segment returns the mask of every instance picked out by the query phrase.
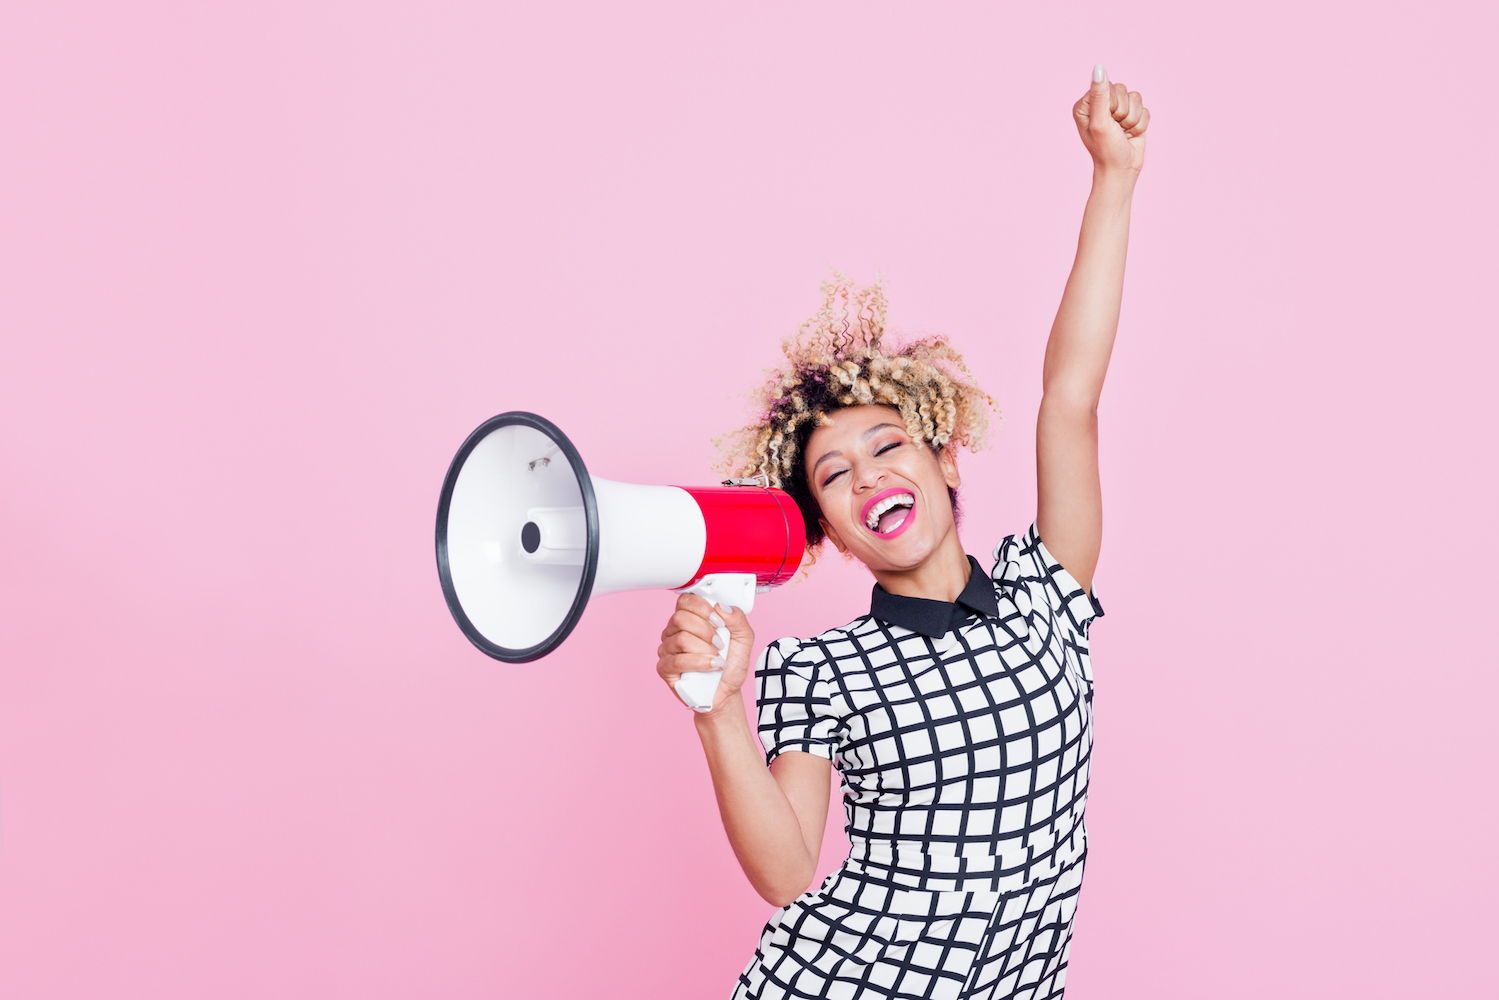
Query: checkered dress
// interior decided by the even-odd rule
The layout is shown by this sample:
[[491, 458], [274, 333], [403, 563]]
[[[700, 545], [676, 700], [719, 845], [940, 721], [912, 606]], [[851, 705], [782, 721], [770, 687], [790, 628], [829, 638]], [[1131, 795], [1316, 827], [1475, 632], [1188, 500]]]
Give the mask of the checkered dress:
[[842, 775], [850, 854], [822, 883], [772, 914], [730, 1000], [942, 998], [946, 1000], [1044, 1000], [1063, 996], [1072, 926], [1087, 852], [1084, 819], [1091, 747], [1092, 679], [1087, 635], [1090, 622], [1105, 612], [1045, 547], [1034, 524], [998, 542], [989, 574], [972, 555], [969, 583], [954, 603], [891, 595], [876, 583], [869, 614], [809, 639], [782, 638], [767, 646], [756, 669], [758, 730], [768, 763], [785, 751], [809, 752], [834, 761]]

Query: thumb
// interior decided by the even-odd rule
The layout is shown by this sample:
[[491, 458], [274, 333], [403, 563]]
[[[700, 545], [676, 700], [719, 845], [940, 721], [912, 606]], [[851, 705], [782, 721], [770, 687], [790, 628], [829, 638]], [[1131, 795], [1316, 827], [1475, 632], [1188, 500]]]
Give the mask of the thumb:
[[1106, 121], [1111, 117], [1111, 104], [1112, 94], [1106, 71], [1102, 64], [1095, 64], [1093, 68], [1093, 80], [1089, 95], [1089, 122]]
[[715, 603], [714, 608], [728, 629], [732, 638], [744, 639], [754, 634], [748, 622], [747, 616], [742, 609], [736, 606], [727, 606]]

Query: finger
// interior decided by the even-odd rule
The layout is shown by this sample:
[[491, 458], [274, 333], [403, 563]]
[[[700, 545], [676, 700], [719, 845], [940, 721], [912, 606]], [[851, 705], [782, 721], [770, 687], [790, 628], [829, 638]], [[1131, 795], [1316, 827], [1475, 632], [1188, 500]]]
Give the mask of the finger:
[[1106, 72], [1101, 63], [1094, 66], [1094, 79], [1089, 92], [1085, 117], [1089, 126], [1095, 128], [1099, 127], [1098, 123], [1107, 121], [1109, 116], [1111, 91]]
[[669, 659], [671, 669], [683, 673], [693, 671], [719, 670], [724, 668], [726, 662], [725, 658], [717, 654], [710, 655], [699, 653], [677, 653], [671, 655]]
[[721, 617], [732, 636], [737, 636], [747, 638], [753, 635], [753, 630], [749, 623], [747, 615], [741, 607], [716, 605]]
[[1128, 112], [1129, 102], [1128, 91], [1122, 83], [1111, 83], [1111, 103], [1110, 114], [1116, 121], [1122, 118]]
[[679, 611], [674, 613], [672, 621], [675, 626], [672, 635], [689, 634], [702, 640], [711, 643], [717, 632], [713, 625], [707, 620], [689, 611]]
[[689, 613], [699, 615], [712, 629], [723, 628], [731, 628], [729, 621], [730, 612], [724, 605], [704, 601], [699, 612], [698, 606], [694, 606]]
[[714, 627], [712, 605], [697, 595], [684, 594], [679, 597], [677, 605], [661, 634], [661, 639], [665, 640], [675, 633], [684, 629], [699, 634], [706, 635], [711, 633]]
[[710, 640], [684, 632], [680, 632], [666, 643], [666, 649], [671, 653], [701, 655], [721, 655], [727, 648], [727, 643], [721, 647], [718, 643], [718, 638], [716, 632]]
[[1090, 89], [1075, 102], [1072, 109], [1074, 117], [1080, 124], [1086, 124], [1089, 116], [1089, 110], [1092, 99], [1092, 90]]
[[1131, 129], [1129, 135], [1137, 137], [1144, 134], [1148, 126], [1149, 118], [1149, 113], [1148, 108], [1142, 108], [1139, 119]]
[[697, 615], [703, 619], [711, 622], [715, 615], [715, 605], [700, 595], [696, 594], [683, 594], [678, 600], [678, 609]]
[[684, 592], [679, 595], [676, 604], [677, 609], [689, 611], [706, 616], [713, 605], [699, 594], [688, 592]]
[[1124, 115], [1118, 119], [1121, 126], [1126, 130], [1132, 128], [1139, 117], [1140, 112], [1143, 106], [1140, 95], [1136, 92], [1130, 92], [1127, 96], [1127, 104]]
[[705, 649], [718, 649], [719, 631], [709, 623], [690, 612], [675, 612], [679, 625], [665, 641], [668, 647], [682, 650]]

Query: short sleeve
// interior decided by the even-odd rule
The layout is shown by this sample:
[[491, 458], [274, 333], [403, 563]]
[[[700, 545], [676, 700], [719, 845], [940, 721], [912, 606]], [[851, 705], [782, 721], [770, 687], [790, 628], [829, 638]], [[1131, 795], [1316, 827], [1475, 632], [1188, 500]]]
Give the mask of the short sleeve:
[[764, 750], [767, 767], [779, 755], [789, 750], [803, 751], [831, 760], [838, 742], [838, 721], [829, 694], [825, 666], [805, 655], [803, 643], [794, 637], [779, 639], [765, 647], [755, 670], [759, 737]]
[[[1034, 600], [1039, 599], [1054, 613], [1061, 624], [1085, 642], [1091, 622], [1106, 615], [1096, 594], [1089, 594], [1068, 570], [1064, 568], [1040, 538], [1037, 524], [1033, 521], [1022, 534], [1007, 536], [999, 542], [994, 551], [996, 565], [995, 578], [1016, 573], [1014, 581], [1026, 588]], [[1014, 567], [1005, 567], [1004, 563], [1014, 563]]]

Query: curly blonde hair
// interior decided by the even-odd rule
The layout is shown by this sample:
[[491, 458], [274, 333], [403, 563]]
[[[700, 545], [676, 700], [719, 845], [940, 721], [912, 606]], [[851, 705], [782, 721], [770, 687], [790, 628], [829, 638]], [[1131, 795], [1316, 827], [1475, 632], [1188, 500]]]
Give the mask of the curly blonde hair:
[[[915, 340], [891, 354], [882, 349], [887, 306], [881, 277], [864, 289], [853, 285], [840, 270], [821, 284], [824, 306], [781, 344], [788, 363], [783, 369], [767, 369], [764, 385], [753, 391], [757, 416], [750, 424], [712, 439], [721, 452], [713, 467], [733, 479], [765, 475], [770, 485], [790, 493], [803, 514], [807, 538], [806, 569], [814, 564], [825, 535], [818, 520], [821, 510], [806, 480], [802, 454], [815, 427], [829, 424], [828, 413], [856, 405], [884, 404], [898, 410], [912, 439], [925, 442], [935, 451], [958, 445], [977, 451], [986, 446], [988, 423], [983, 404], [994, 406], [994, 399], [975, 384], [963, 359], [941, 334]], [[959, 512], [956, 490], [948, 489], [956, 520]], [[851, 331], [850, 305], [858, 325]]]

